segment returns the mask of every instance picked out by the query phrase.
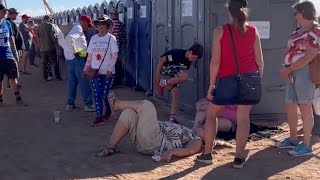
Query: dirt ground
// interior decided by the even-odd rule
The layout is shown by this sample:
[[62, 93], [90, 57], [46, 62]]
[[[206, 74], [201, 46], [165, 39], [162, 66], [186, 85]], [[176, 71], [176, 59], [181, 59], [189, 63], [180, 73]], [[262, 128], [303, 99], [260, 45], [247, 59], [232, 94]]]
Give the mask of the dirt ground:
[[[239, 179], [243, 180], [260, 179], [288, 180], [297, 179], [320, 179], [320, 136], [313, 136], [313, 144], [314, 156], [294, 158], [287, 155], [287, 150], [279, 150], [272, 147], [273, 140], [279, 140], [288, 136], [287, 127], [283, 126], [286, 131], [272, 138], [248, 143], [248, 162], [243, 170], [236, 170], [231, 167], [235, 148], [217, 148], [214, 152], [214, 164], [207, 166], [195, 162], [195, 156], [183, 159], [175, 159], [169, 163], [158, 163], [153, 161], [151, 157], [138, 154], [128, 140], [124, 140], [120, 145], [121, 153], [105, 159], [96, 159], [93, 155], [103, 144], [110, 135], [115, 124], [117, 115], [103, 126], [93, 128], [89, 126], [89, 122], [95, 117], [94, 113], [88, 113], [78, 110], [68, 113], [63, 110], [66, 99], [66, 81], [60, 81], [44, 82], [41, 78], [40, 68], [31, 69], [33, 75], [28, 77], [24, 76], [19, 80], [23, 87], [21, 91], [22, 96], [29, 105], [28, 107], [17, 107], [14, 103], [14, 96], [6, 88], [4, 93], [5, 106], [0, 107], [0, 180], [36, 180], [101, 179], [185, 179]], [[143, 93], [136, 92], [130, 89], [119, 89], [115, 92], [123, 99], [133, 100], [147, 98]], [[160, 120], [165, 120], [169, 116], [168, 111], [169, 107], [158, 100], [150, 98], [155, 102]], [[56, 125], [53, 121], [53, 108], [62, 110], [62, 122]], [[177, 117], [189, 126], [192, 117], [182, 113]], [[81, 98], [76, 102], [81, 106]]]

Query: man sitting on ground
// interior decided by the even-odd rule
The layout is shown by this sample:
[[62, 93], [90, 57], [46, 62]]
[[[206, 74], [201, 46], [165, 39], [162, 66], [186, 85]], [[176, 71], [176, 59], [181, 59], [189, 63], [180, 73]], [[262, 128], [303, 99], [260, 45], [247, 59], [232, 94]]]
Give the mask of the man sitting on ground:
[[157, 121], [157, 113], [155, 107], [151, 102], [146, 100], [136, 101], [122, 101], [117, 99], [113, 93], [109, 93], [108, 99], [113, 110], [114, 111], [123, 111], [120, 116], [109, 140], [106, 144], [105, 148], [96, 154], [97, 157], [106, 157], [117, 153], [117, 147], [121, 140], [127, 135], [132, 143], [135, 145], [137, 151], [141, 153], [151, 155], [156, 152], [162, 153], [159, 160], [170, 161], [172, 156], [181, 157], [186, 157], [194, 154], [200, 151], [202, 142], [199, 136], [198, 136], [190, 129], [181, 125], [173, 124], [175, 123]]
[[[223, 110], [220, 113], [218, 117], [218, 132], [227, 132], [234, 133], [236, 130], [237, 125], [236, 116], [237, 110], [237, 106], [231, 105], [227, 106], [225, 106]], [[204, 140], [204, 127], [206, 116], [207, 109], [209, 102], [208, 98], [203, 98], [196, 103], [196, 107], [197, 111], [194, 124], [192, 129], [197, 133], [198, 133], [202, 140], [203, 138]]]

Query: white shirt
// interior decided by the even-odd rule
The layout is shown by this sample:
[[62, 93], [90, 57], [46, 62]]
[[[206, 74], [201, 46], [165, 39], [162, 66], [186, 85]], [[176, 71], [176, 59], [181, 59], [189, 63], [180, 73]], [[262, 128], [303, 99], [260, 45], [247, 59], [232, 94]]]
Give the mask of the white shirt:
[[78, 49], [82, 49], [85, 51], [86, 51], [87, 45], [87, 43], [85, 35], [81, 26], [79, 23], [76, 23], [71, 30], [67, 35], [65, 38], [65, 46], [63, 47], [64, 49], [64, 55], [67, 60], [72, 60], [75, 58], [74, 54], [76, 53]]
[[[109, 33], [108, 32], [105, 36], [101, 37], [98, 36], [98, 34], [95, 35], [91, 38], [87, 51], [92, 58], [91, 64], [91, 68], [95, 69], [99, 69], [101, 63], [104, 56], [105, 54], [105, 58], [103, 62], [99, 71], [99, 74], [107, 74], [108, 71], [112, 72], [114, 75], [115, 71], [115, 67], [116, 59], [113, 59], [112, 56], [113, 53], [118, 53], [118, 49], [117, 42], [115, 36], [114, 36]], [[108, 46], [109, 39], [110, 37], [110, 43], [108, 48]]]

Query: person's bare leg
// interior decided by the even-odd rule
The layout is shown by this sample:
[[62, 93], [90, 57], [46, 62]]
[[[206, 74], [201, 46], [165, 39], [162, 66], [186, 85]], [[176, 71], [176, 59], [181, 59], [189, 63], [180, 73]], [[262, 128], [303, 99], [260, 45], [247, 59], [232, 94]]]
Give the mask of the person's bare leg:
[[245, 156], [245, 151], [246, 143], [247, 143], [250, 130], [250, 115], [251, 107], [253, 106], [247, 105], [238, 105], [237, 112], [237, 122], [236, 141], [236, 152], [235, 157], [238, 158], [244, 158]]
[[178, 107], [179, 99], [180, 95], [180, 91], [178, 87], [173, 87], [171, 91], [172, 97], [171, 106], [171, 110], [170, 114], [173, 115], [175, 115], [177, 111]]
[[21, 69], [23, 73], [26, 73], [27, 71], [26, 67], [28, 59], [29, 59], [30, 52], [28, 51], [23, 51], [22, 62], [21, 61], [22, 65], [21, 63], [22, 68]]
[[210, 154], [212, 153], [213, 143], [217, 133], [218, 122], [217, 121], [217, 117], [220, 111], [224, 106], [220, 106], [210, 103], [208, 107], [207, 112], [205, 124], [205, 140], [204, 138], [205, 143], [204, 154]]
[[15, 79], [9, 79], [9, 81], [11, 88], [14, 93], [18, 92], [19, 90], [17, 82], [17, 81], [16, 77]]
[[178, 84], [188, 80], [188, 74], [185, 72], [180, 72], [178, 76], [171, 78], [167, 80], [167, 84], [170, 85]]
[[297, 105], [292, 103], [288, 103], [287, 105], [286, 103], [287, 120], [290, 130], [290, 139], [292, 143], [297, 143], [297, 132], [298, 120]]
[[119, 111], [117, 110], [122, 111], [126, 109], [131, 109], [137, 112], [140, 106], [140, 102], [142, 101], [124, 101], [116, 99], [116, 101], [114, 103], [114, 107], [117, 111]]
[[312, 104], [300, 104], [299, 107], [301, 112], [303, 123], [303, 143], [306, 147], [310, 147], [311, 137], [312, 131], [314, 124], [314, 119], [313, 115]]
[[0, 106], [3, 102], [3, 96], [2, 98], [3, 94], [3, 81], [0, 81]]
[[218, 132], [230, 132], [230, 131], [232, 127], [232, 122], [230, 120], [223, 118], [218, 118]]
[[111, 136], [106, 145], [107, 147], [116, 149], [117, 147], [117, 146], [122, 139], [127, 135], [129, 130], [122, 122], [123, 121], [118, 120], [114, 128]]

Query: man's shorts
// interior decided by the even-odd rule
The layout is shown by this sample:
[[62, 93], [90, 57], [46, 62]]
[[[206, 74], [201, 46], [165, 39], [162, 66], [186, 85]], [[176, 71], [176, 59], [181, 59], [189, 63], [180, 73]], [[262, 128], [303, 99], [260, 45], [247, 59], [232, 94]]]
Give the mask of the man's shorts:
[[[170, 65], [170, 66], [163, 67], [162, 72], [161, 71], [162, 76], [166, 79], [171, 79], [169, 78], [177, 77], [182, 71], [182, 70], [181, 66]], [[179, 84], [175, 84], [175, 85], [172, 86], [174, 87], [179, 87]]]
[[9, 78], [7, 79], [14, 79], [19, 77], [18, 67], [17, 62], [13, 59], [0, 59], [0, 80], [1, 82], [4, 78], [4, 74], [5, 75]]
[[314, 94], [316, 89], [315, 84], [311, 81], [310, 72], [310, 65], [307, 65], [307, 66], [303, 68], [293, 72], [292, 76], [293, 80], [293, 83], [288, 84], [286, 88], [286, 103], [303, 104], [313, 103]]

